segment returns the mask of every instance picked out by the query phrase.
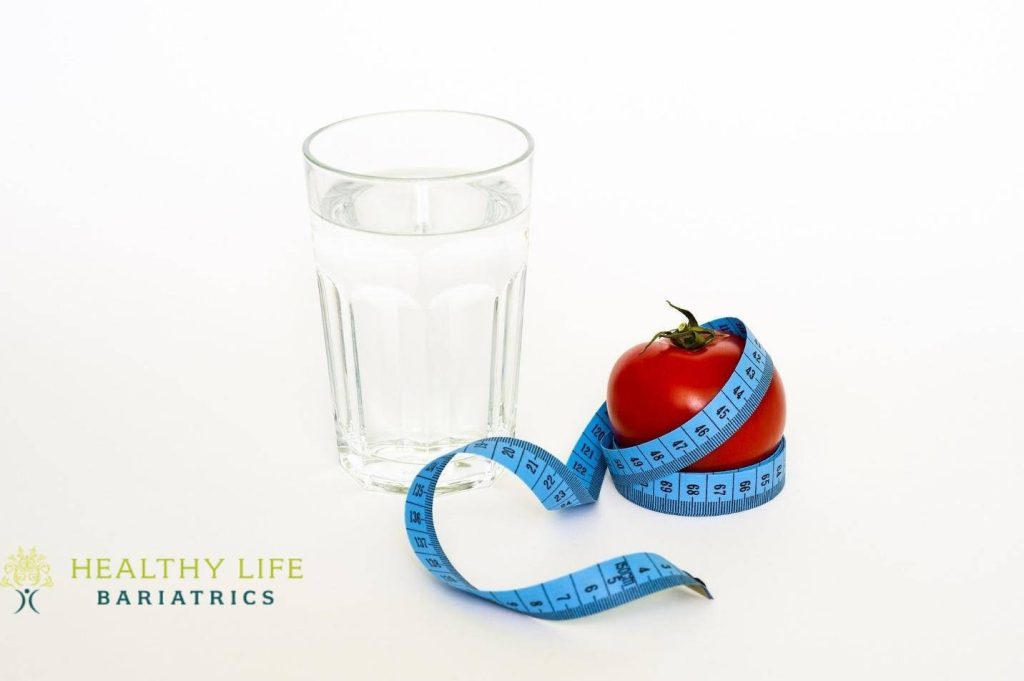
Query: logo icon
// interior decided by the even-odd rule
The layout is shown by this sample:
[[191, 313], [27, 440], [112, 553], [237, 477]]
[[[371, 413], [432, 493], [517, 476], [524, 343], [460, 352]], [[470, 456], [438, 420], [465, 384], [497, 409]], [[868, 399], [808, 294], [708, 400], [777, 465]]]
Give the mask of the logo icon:
[[6, 587], [14, 589], [20, 598], [20, 604], [14, 615], [22, 612], [27, 607], [39, 615], [33, 599], [41, 588], [53, 587], [54, 583], [50, 575], [51, 567], [44, 556], [38, 553], [34, 546], [27, 553], [22, 547], [18, 547], [17, 553], [9, 555], [7, 563], [3, 566], [3, 575], [0, 579], [0, 587]]

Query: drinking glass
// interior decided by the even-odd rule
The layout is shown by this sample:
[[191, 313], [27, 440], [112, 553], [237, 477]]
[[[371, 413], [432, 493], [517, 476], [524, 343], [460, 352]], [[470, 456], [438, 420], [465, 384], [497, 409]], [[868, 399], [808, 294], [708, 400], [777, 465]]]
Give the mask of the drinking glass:
[[[349, 118], [312, 133], [304, 144], [309, 202], [338, 450], [342, 465], [367, 489], [406, 491], [419, 469], [433, 458], [481, 437], [514, 434], [526, 270], [533, 142], [526, 130], [508, 121], [480, 114], [448, 111], [400, 111]], [[497, 473], [493, 463], [478, 456], [460, 456], [447, 466], [438, 489], [445, 492], [489, 484]]]

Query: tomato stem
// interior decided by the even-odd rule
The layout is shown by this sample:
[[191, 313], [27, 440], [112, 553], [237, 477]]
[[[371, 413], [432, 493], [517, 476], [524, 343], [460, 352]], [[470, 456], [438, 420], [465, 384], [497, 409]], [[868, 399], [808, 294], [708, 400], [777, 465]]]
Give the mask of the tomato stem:
[[666, 338], [677, 347], [689, 351], [697, 351], [709, 345], [719, 338], [725, 335], [713, 329], [700, 326], [695, 316], [688, 310], [681, 308], [666, 300], [668, 305], [685, 316], [686, 320], [673, 329], [656, 333], [644, 349], [645, 352], [657, 339]]

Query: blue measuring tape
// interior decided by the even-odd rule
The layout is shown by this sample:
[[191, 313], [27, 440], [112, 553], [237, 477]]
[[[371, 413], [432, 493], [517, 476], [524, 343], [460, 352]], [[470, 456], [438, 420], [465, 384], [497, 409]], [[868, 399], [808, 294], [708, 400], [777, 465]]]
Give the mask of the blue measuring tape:
[[495, 460], [522, 480], [549, 511], [596, 503], [607, 469], [618, 492], [635, 504], [654, 511], [682, 516], [706, 516], [733, 513], [762, 505], [779, 494], [785, 484], [785, 438], [771, 455], [756, 464], [738, 469], [704, 473], [680, 471], [712, 452], [734, 434], [758, 407], [773, 377], [772, 358], [738, 318], [721, 318], [703, 325], [744, 338], [744, 351], [726, 385], [699, 413], [671, 432], [637, 446], [618, 448], [614, 442], [606, 404], [596, 412], [576, 443], [567, 464], [533, 443], [510, 437], [483, 438], [436, 459], [423, 468], [410, 486], [405, 505], [405, 526], [413, 551], [427, 570], [446, 584], [508, 609], [544, 619], [560, 620], [588, 616], [674, 586], [685, 586], [707, 598], [712, 596], [703, 582], [655, 553], [637, 553], [620, 556], [530, 587], [500, 591], [486, 591], [473, 586], [455, 568], [441, 547], [434, 525], [433, 508], [436, 486], [445, 467], [456, 455], [471, 454]]

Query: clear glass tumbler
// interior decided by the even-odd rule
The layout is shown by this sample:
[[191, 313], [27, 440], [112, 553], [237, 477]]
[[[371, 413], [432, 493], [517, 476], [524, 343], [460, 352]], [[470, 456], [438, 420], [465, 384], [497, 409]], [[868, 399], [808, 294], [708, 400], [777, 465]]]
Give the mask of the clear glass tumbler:
[[[350, 118], [317, 130], [305, 142], [306, 175], [340, 463], [366, 488], [404, 492], [420, 468], [433, 458], [481, 437], [514, 434], [528, 240], [532, 139], [526, 131], [513, 123], [485, 115], [448, 111], [401, 111]], [[461, 457], [447, 467], [439, 489], [450, 491], [488, 484], [497, 474], [493, 463], [479, 457]]]

